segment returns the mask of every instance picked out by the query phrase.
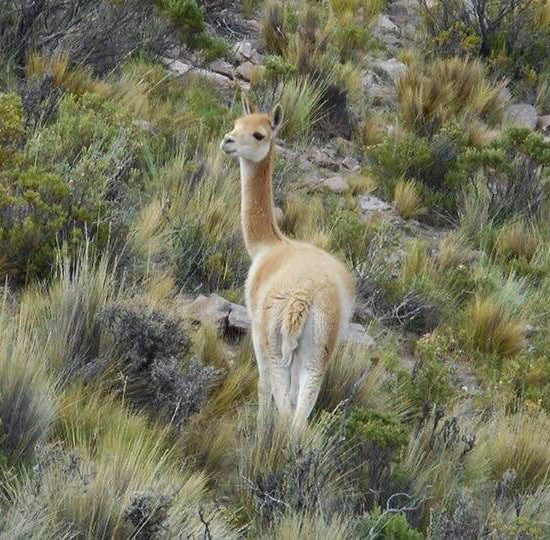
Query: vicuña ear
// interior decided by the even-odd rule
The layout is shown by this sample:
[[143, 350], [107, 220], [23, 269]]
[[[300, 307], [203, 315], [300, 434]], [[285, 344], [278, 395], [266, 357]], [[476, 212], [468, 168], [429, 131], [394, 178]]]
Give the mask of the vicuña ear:
[[271, 126], [273, 131], [278, 131], [282, 125], [283, 117], [283, 111], [281, 106], [278, 102], [273, 109], [271, 113]]
[[241, 97], [243, 109], [244, 113], [247, 115], [251, 114], [255, 112], [254, 108], [251, 104], [247, 96], [244, 91], [242, 92], [241, 93]]

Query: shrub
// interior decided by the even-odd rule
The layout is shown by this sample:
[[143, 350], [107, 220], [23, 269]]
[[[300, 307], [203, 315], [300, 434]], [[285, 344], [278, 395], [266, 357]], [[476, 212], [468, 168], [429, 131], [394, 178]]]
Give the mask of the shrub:
[[[182, 362], [182, 356], [189, 349], [190, 341], [182, 326], [182, 322], [176, 317], [165, 314], [159, 311], [131, 305], [109, 305], [99, 316], [102, 327], [112, 344], [109, 348], [120, 361], [117, 364], [124, 379], [121, 390], [139, 409], [145, 407], [168, 422], [172, 422], [178, 428], [205, 403], [219, 377], [219, 372], [215, 368], [203, 365], [197, 360]], [[120, 382], [115, 382], [116, 386], [121, 386]]]
[[419, 194], [418, 186], [415, 181], [409, 181], [401, 180], [396, 184], [394, 192], [394, 199], [393, 203], [395, 208], [401, 217], [405, 219], [410, 219], [422, 215], [426, 210], [422, 205], [422, 199]]
[[415, 529], [411, 528], [407, 521], [405, 514], [392, 509], [384, 512], [380, 507], [375, 507], [371, 513], [364, 518], [361, 527], [363, 533], [360, 537], [372, 540], [421, 540], [425, 537], [421, 532]]
[[534, 216], [540, 211], [544, 195], [542, 184], [550, 162], [550, 145], [539, 135], [524, 129], [515, 128], [506, 132], [503, 138], [483, 149], [469, 149], [460, 158], [455, 178], [457, 185], [471, 185], [477, 188], [469, 202], [480, 218], [479, 210], [484, 214], [486, 219], [501, 221], [520, 215], [525, 216]]
[[508, 307], [497, 298], [488, 296], [484, 298], [477, 296], [466, 311], [464, 326], [464, 330], [467, 341], [476, 349], [482, 352], [496, 354], [502, 356], [508, 356], [518, 352], [523, 347], [525, 339], [525, 322], [519, 317], [509, 312]]
[[429, 2], [421, 0], [421, 9], [429, 38], [434, 49], [443, 54], [467, 56], [478, 55], [488, 60], [493, 71], [519, 82], [523, 80], [530, 69], [539, 74], [547, 60], [546, 45], [548, 38], [548, 28], [543, 25], [544, 16], [539, 16], [542, 2], [503, 0], [488, 2], [476, 0], [470, 5], [463, 0]]
[[410, 66], [398, 81], [397, 89], [400, 117], [405, 126], [422, 136], [432, 136], [449, 120], [459, 118], [465, 115], [473, 116], [490, 121], [501, 113], [501, 105], [499, 96], [502, 86], [491, 82], [487, 79], [483, 65], [479, 61], [456, 58], [436, 60], [423, 72], [418, 65]]
[[264, 6], [261, 22], [261, 32], [264, 43], [268, 52], [281, 56], [283, 55], [288, 45], [288, 38], [285, 31], [285, 21], [284, 4], [278, 0], [269, 0]]
[[3, 486], [4, 475], [9, 468], [31, 465], [37, 446], [45, 442], [55, 417], [54, 385], [47, 376], [44, 363], [43, 352], [37, 342], [32, 339], [29, 329], [21, 328], [17, 330], [9, 327], [5, 319], [6, 315], [3, 311], [0, 315], [0, 486]]

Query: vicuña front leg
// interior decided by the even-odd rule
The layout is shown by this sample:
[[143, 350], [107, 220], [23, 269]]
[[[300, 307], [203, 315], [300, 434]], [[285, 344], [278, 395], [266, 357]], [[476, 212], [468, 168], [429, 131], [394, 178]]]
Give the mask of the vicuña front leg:
[[258, 369], [258, 413], [257, 417], [258, 425], [265, 425], [270, 412], [272, 396], [271, 377], [269, 366], [269, 359], [266, 351], [262, 349], [260, 341], [259, 329], [252, 327], [252, 339], [255, 356]]

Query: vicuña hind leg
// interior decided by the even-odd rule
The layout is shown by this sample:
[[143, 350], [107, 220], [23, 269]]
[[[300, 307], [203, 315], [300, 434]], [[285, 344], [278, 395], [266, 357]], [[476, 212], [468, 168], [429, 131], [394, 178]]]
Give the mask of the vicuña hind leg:
[[334, 350], [337, 332], [336, 325], [322, 317], [309, 319], [305, 330], [296, 353], [296, 361], [299, 366], [298, 373], [298, 391], [292, 427], [295, 434], [301, 433], [305, 427], [317, 400], [322, 385], [328, 362]]

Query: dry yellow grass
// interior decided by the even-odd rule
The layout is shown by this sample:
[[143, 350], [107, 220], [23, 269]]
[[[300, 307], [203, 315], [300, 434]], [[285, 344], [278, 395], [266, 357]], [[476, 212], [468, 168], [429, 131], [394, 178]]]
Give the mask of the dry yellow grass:
[[403, 219], [410, 219], [424, 214], [426, 210], [422, 205], [422, 199], [419, 193], [419, 188], [417, 182], [413, 180], [400, 180], [395, 186], [393, 203], [396, 210]]
[[530, 261], [534, 256], [541, 243], [540, 235], [536, 226], [532, 224], [528, 224], [523, 221], [516, 221], [502, 227], [499, 232], [496, 240], [495, 247], [498, 254], [505, 257], [516, 258], [522, 258]]
[[503, 305], [496, 297], [489, 296], [487, 297], [476, 297], [466, 312], [465, 325], [466, 338], [473, 347], [481, 352], [492, 353], [502, 356], [512, 355], [521, 350], [525, 341], [525, 321], [508, 311], [508, 307]]
[[401, 278], [404, 283], [409, 283], [417, 277], [428, 276], [434, 273], [433, 259], [428, 255], [428, 246], [425, 242], [417, 241], [413, 241], [407, 251], [403, 259], [403, 263], [401, 273]]
[[506, 471], [514, 471], [515, 479], [514, 488], [525, 491], [533, 491], [550, 480], [550, 420], [544, 411], [533, 412], [521, 411], [512, 415], [498, 414], [487, 423], [483, 425], [478, 435], [478, 441], [469, 459], [469, 465], [478, 468], [486, 468], [493, 480], [500, 480]]

